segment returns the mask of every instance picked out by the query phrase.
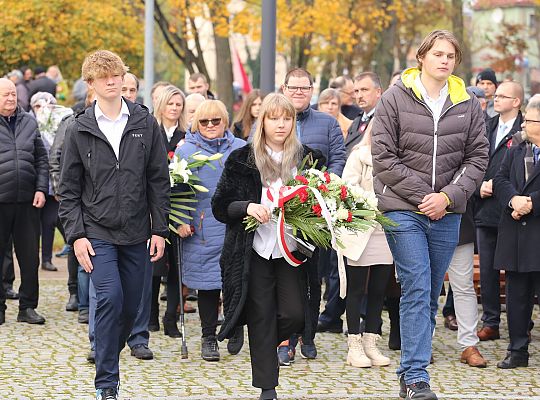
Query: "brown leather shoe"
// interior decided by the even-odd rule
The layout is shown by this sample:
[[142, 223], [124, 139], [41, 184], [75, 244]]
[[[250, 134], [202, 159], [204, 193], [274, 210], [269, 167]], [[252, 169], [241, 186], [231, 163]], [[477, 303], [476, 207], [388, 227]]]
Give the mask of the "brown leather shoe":
[[458, 326], [456, 317], [453, 315], [449, 315], [444, 318], [444, 326], [448, 329], [453, 331], [457, 331], [458, 330]]
[[463, 363], [465, 363], [472, 367], [484, 368], [488, 365], [486, 361], [475, 346], [469, 346], [462, 352], [460, 360]]
[[485, 326], [478, 331], [477, 330], [477, 335], [480, 341], [484, 341], [500, 339], [500, 336], [499, 329]]

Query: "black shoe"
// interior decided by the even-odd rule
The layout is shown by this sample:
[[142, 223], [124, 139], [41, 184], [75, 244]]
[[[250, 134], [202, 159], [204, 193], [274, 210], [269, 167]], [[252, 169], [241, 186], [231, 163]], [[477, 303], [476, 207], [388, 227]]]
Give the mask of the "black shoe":
[[194, 289], [188, 289], [188, 293], [186, 297], [186, 300], [191, 301], [197, 301], [198, 299], [198, 295], [196, 290]]
[[118, 398], [118, 393], [116, 388], [108, 388], [104, 389], [98, 389], [96, 393], [96, 400], [117, 400]]
[[403, 399], [407, 396], [407, 389], [404, 378], [404, 374], [401, 374], [399, 378], [400, 389], [399, 393], [399, 397]]
[[234, 355], [238, 354], [241, 350], [243, 346], [244, 342], [244, 331], [243, 326], [238, 326], [235, 328], [235, 332], [233, 336], [228, 340], [227, 347], [228, 352], [232, 355]]
[[87, 309], [81, 309], [80, 311], [79, 309], [78, 319], [78, 323], [84, 324], [88, 324], [89, 322], [89, 310]]
[[9, 288], [5, 291], [6, 295], [6, 299], [15, 300], [19, 299], [19, 295], [18, 292], [17, 292], [11, 288]]
[[143, 360], [152, 360], [154, 356], [153, 357], [153, 353], [146, 344], [135, 345], [131, 350], [131, 355], [138, 359]]
[[150, 322], [148, 326], [148, 331], [153, 332], [158, 332], [160, 330], [160, 326], [159, 321], [154, 321], [156, 322]]
[[68, 301], [66, 304], [66, 311], [78, 311], [78, 296], [75, 294], [70, 294], [70, 296]]
[[87, 354], [87, 356], [86, 358], [89, 363], [94, 364], [95, 364], [95, 352], [96, 351], [92, 350]]
[[44, 324], [45, 322], [45, 318], [37, 313], [34, 309], [30, 308], [28, 308], [24, 310], [19, 310], [19, 312], [17, 318], [17, 322], [25, 322], [31, 324]]
[[48, 271], [58, 271], [57, 267], [54, 266], [50, 261], [46, 261], [41, 264], [41, 269]]
[[261, 396], [260, 394], [259, 400], [277, 400], [277, 394], [275, 389], [262, 389]]
[[5, 322], [5, 313], [4, 311], [0, 311], [0, 325], [4, 324]]
[[320, 320], [317, 325], [317, 332], [323, 332], [338, 333], [342, 334], [343, 330], [342, 324], [330, 324], [322, 323]]
[[421, 381], [406, 386], [406, 395], [405, 400], [436, 400], [438, 399], [435, 393], [430, 389], [430, 385], [425, 382]]
[[300, 353], [302, 358], [307, 359], [316, 359], [317, 355], [317, 350], [316, 346], [313, 342], [311, 343], [304, 343], [302, 339], [300, 342], [301, 346], [300, 347]]
[[176, 321], [176, 317], [175, 315], [171, 315], [166, 312], [163, 318], [163, 322], [164, 334], [170, 337], [175, 338], [181, 338], [182, 336], [181, 332], [178, 329]]
[[220, 355], [217, 341], [215, 336], [202, 337], [201, 350], [201, 357], [206, 361], [220, 361]]
[[497, 364], [497, 367], [503, 369], [511, 369], [521, 367], [528, 367], [528, 356], [519, 354], [513, 354], [508, 352], [505, 359]]

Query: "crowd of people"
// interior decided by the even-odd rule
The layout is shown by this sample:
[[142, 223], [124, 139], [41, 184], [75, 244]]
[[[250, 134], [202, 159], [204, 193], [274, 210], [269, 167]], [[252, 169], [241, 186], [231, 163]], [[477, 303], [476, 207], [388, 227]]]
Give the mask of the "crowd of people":
[[[279, 368], [293, 364], [297, 350], [306, 359], [318, 358], [317, 332], [347, 333], [348, 350], [343, 363], [360, 368], [387, 366], [392, 362], [380, 345], [384, 307], [389, 316], [388, 350], [400, 350], [399, 398], [435, 400], [427, 368], [433, 360], [431, 348], [439, 299], [447, 271], [450, 287], [443, 313], [445, 327], [457, 331], [461, 362], [475, 368], [489, 364], [480, 351], [478, 342], [500, 339], [500, 272], [505, 271], [509, 342], [507, 354], [496, 366], [504, 369], [528, 366], [534, 300], [540, 293], [540, 260], [535, 240], [540, 230], [540, 98], [533, 96], [526, 105], [523, 85], [513, 81], [499, 82], [491, 69], [482, 70], [471, 87], [452, 73], [461, 60], [461, 46], [451, 32], [437, 30], [425, 37], [416, 54], [417, 66], [396, 73], [385, 91], [376, 72], [364, 71], [353, 77], [339, 75], [312, 105], [315, 81], [311, 73], [301, 68], [290, 69], [277, 93], [266, 94], [257, 89], [248, 94], [234, 119], [211, 91], [207, 78], [199, 72], [188, 77], [188, 95], [170, 82], [157, 82], [151, 89], [153, 112], [138, 103], [139, 80], [115, 53], [103, 49], [87, 55], [82, 66], [83, 95], [73, 109], [60, 105], [66, 89], [58, 91], [61, 74], [58, 67], [38, 68], [15, 70], [0, 80], [0, 261], [3, 281], [0, 287], [0, 325], [6, 321], [6, 299], [19, 299], [18, 322], [45, 324], [45, 318], [38, 313], [40, 249], [41, 242], [41, 269], [57, 271], [52, 261], [54, 231], [58, 227], [67, 244], [68, 294], [67, 311], [78, 311], [78, 322], [88, 324], [88, 361], [96, 365], [95, 385], [97, 400], [117, 400], [120, 382], [119, 355], [127, 342], [133, 356], [142, 360], [153, 359], [149, 333], [159, 331], [175, 339], [183, 336], [178, 327], [179, 314], [198, 311], [201, 328], [201, 358], [209, 362], [220, 361], [219, 341], [227, 340], [227, 351], [233, 355], [242, 351], [246, 325], [254, 386], [261, 390], [259, 400], [278, 399]], [[378, 208], [396, 224], [385, 230], [380, 226], [342, 238], [348, 249], [345, 274], [339, 274], [336, 250], [318, 248], [310, 258], [301, 255], [291, 241], [290, 250], [304, 262], [296, 268], [288, 264], [278, 243], [272, 212], [283, 184], [296, 175], [305, 156], [326, 170], [378, 197]], [[184, 160], [196, 153], [211, 158], [194, 172], [208, 190], [194, 193], [193, 210], [186, 211], [191, 219], [173, 219], [174, 231], [169, 229], [170, 192], [186, 192], [184, 185], [171, 185], [167, 166], [174, 154]], [[478, 305], [473, 280], [475, 252], [480, 258], [482, 327], [478, 329]], [[161, 282], [167, 281], [165, 314], [159, 319]], [[17, 257], [21, 282], [18, 292], [14, 289], [13, 248]], [[247, 232], [242, 220], [249, 215], [261, 223], [255, 231]], [[340, 280], [347, 280], [346, 298], [340, 297]], [[190, 296], [197, 299], [197, 310], [185, 301]]]

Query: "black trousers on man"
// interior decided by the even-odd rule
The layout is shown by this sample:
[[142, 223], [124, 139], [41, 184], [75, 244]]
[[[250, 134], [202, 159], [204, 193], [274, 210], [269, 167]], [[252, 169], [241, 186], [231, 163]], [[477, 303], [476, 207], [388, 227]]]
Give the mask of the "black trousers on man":
[[266, 260], [253, 251], [252, 256], [246, 303], [246, 310], [249, 342], [252, 371], [252, 386], [264, 389], [271, 389], [278, 386], [279, 367], [277, 355], [277, 345], [287, 339], [294, 333], [301, 332], [304, 326], [305, 316], [305, 274], [301, 267], [294, 267], [290, 265], [282, 258]]
[[[21, 284], [19, 290], [19, 310], [24, 310], [28, 308], [36, 309], [38, 305], [39, 289], [38, 274], [39, 256], [40, 217], [39, 209], [33, 207], [31, 202], [23, 203], [0, 203], [0, 254], [4, 255], [9, 248], [9, 241], [12, 236], [15, 250], [20, 270], [21, 280]], [[0, 285], [0, 310], [5, 312], [6, 306], [6, 293], [3, 285]]]
[[528, 332], [531, 327], [531, 319], [535, 293], [540, 297], [540, 272], [532, 272], [526, 273], [505, 271], [506, 287], [506, 302], [507, 318], [510, 341], [508, 347], [508, 351], [512, 353], [516, 353], [522, 356], [529, 356], [528, 349], [529, 341]]
[[497, 239], [498, 229], [494, 227], [477, 227], [477, 238], [480, 267], [480, 275], [481, 297], [483, 312], [481, 319], [483, 322], [483, 326], [499, 329], [501, 308], [500, 305], [500, 271], [494, 269], [494, 262]]
[[13, 289], [13, 286], [15, 278], [13, 256], [13, 242], [11, 238], [9, 241], [7, 250], [2, 254], [0, 254], [0, 264], [2, 272], [2, 283], [4, 290]]

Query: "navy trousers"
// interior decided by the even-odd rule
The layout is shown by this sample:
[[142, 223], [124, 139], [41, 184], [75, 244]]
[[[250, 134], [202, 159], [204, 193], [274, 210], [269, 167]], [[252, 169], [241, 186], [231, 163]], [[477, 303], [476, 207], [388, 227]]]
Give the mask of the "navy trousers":
[[93, 270], [90, 276], [96, 294], [95, 325], [95, 331], [94, 335], [96, 368], [95, 385], [96, 389], [117, 388], [119, 381], [119, 356], [131, 332], [141, 298], [143, 288], [145, 261], [148, 256], [148, 252], [146, 242], [133, 245], [115, 245], [105, 241], [96, 239], [89, 239], [96, 255], [92, 257]]

